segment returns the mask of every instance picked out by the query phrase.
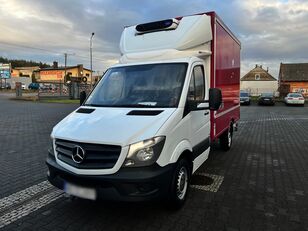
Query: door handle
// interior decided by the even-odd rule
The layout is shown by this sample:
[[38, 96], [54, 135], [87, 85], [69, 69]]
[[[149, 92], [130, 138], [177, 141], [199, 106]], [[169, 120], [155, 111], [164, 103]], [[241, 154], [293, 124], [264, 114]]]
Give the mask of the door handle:
[[203, 114], [206, 115], [210, 114], [209, 113], [209, 111], [207, 111]]

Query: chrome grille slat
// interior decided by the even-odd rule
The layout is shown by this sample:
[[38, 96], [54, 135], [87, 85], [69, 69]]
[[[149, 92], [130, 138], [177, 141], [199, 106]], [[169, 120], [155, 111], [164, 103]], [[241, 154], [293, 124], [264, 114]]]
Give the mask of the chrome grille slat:
[[[118, 159], [121, 152], [121, 146], [84, 143], [71, 141], [59, 139], [56, 139], [55, 144], [55, 148], [58, 159], [65, 163], [70, 165], [76, 168], [83, 169], [109, 169], [113, 167], [116, 163]], [[72, 158], [73, 150], [76, 145], [82, 147], [85, 151], [85, 157], [83, 161], [79, 163], [74, 162]]]

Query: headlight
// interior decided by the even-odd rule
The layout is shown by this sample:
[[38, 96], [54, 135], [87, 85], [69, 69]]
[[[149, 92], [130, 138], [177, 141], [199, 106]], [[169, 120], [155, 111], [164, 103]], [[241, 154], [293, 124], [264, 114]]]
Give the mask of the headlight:
[[130, 145], [129, 148], [128, 154], [125, 161], [123, 166], [128, 167], [136, 167], [147, 166], [151, 165], [156, 162], [163, 148], [165, 141], [165, 137], [163, 136], [159, 136], [161, 137], [155, 137], [136, 143]]

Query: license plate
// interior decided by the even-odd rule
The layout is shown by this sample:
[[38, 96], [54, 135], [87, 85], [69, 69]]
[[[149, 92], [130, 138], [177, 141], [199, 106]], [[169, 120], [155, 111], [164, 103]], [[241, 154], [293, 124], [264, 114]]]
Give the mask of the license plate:
[[264, 99], [265, 101], [269, 101], [271, 99]]
[[96, 190], [92, 188], [89, 188], [72, 184], [67, 182], [65, 182], [64, 187], [64, 191], [69, 194], [75, 196], [86, 199], [95, 200], [97, 196]]

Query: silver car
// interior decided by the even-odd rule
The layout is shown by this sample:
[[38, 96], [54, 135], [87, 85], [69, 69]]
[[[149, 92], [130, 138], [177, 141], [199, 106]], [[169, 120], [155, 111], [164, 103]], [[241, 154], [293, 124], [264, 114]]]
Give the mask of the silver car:
[[290, 104], [294, 105], [296, 104], [299, 105], [303, 105], [305, 104], [305, 100], [302, 94], [298, 93], [289, 93], [285, 98], [285, 104], [288, 105], [292, 105]]

